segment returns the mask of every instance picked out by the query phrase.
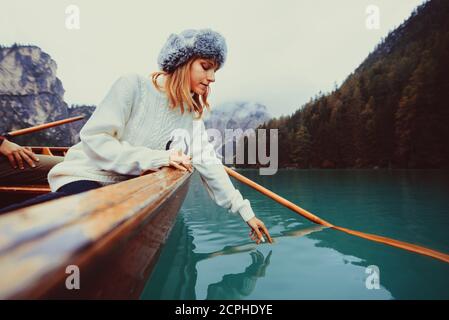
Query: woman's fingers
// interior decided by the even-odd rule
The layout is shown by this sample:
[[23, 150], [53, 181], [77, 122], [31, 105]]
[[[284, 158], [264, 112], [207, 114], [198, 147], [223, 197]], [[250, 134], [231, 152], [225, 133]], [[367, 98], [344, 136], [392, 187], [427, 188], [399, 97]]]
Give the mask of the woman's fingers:
[[18, 151], [14, 151], [16, 152], [13, 152], [14, 157], [20, 169], [24, 169], [23, 161]]
[[178, 166], [182, 166], [183, 167], [187, 170], [191, 172], [193, 172], [193, 167], [191, 161], [191, 156], [189, 156], [185, 154], [180, 150], [176, 151], [177, 150], [172, 150], [170, 156], [170, 161], [177, 164]]
[[24, 150], [20, 150], [19, 153], [22, 158], [27, 162], [29, 166], [34, 168], [35, 167], [36, 167], [32, 159], [28, 156]]
[[12, 154], [8, 154], [7, 157], [12, 167], [15, 169], [17, 168], [17, 166], [14, 155]]
[[27, 155], [35, 161], [39, 161], [39, 158], [36, 156], [37, 155], [33, 153], [31, 148], [29, 147], [25, 147], [23, 150]]
[[262, 225], [261, 227], [263, 232], [267, 237], [269, 243], [273, 243], [272, 239], [269, 233], [267, 227], [266, 229], [265, 225]]
[[256, 241], [257, 237], [257, 236], [253, 229], [252, 228], [249, 234], [249, 235], [251, 239], [251, 240]]
[[255, 239], [257, 244], [259, 244], [262, 240], [261, 241], [262, 237], [262, 233], [257, 229], [259, 228], [254, 228], [256, 229], [252, 229], [254, 230], [256, 235], [256, 239]]
[[265, 242], [265, 240], [263, 236], [263, 234], [265, 234], [267, 238], [269, 243], [273, 243], [273, 241], [267, 229], [263, 223], [261, 224], [257, 224], [257, 226], [252, 228], [249, 234], [250, 238], [258, 244], [261, 242]]
[[193, 166], [189, 163], [183, 163], [183, 164], [187, 169], [188, 170], [191, 172], [193, 172]]
[[187, 170], [190, 172], [192, 172], [193, 171], [190, 166], [183, 163], [181, 165]]
[[190, 159], [188, 159], [188, 157], [184, 155], [179, 161], [173, 160], [175, 162], [187, 169], [188, 171], [193, 172], [193, 168]]
[[177, 162], [173, 161], [171, 162], [170, 163], [170, 164], [178, 169], [183, 170], [181, 171], [186, 171], [193, 172], [193, 170], [192, 166], [188, 165], [187, 165], [183, 163], [178, 164]]
[[173, 161], [169, 161], [171, 162], [169, 164], [178, 169], [183, 171], [187, 171], [187, 169]]
[[178, 163], [177, 161], [173, 160], [172, 160], [168, 163], [172, 166], [183, 171], [186, 171], [193, 172], [193, 167], [190, 163], [180, 162]]

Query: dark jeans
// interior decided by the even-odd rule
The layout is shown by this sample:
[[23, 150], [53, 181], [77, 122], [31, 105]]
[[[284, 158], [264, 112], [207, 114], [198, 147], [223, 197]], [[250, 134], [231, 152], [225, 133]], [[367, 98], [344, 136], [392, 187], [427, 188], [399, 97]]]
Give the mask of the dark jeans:
[[36, 167], [32, 168], [24, 161], [24, 169], [14, 169], [11, 165], [6, 157], [0, 154], [0, 180], [1, 184], [7, 186], [22, 185], [42, 185], [48, 183], [47, 176], [50, 170], [57, 164], [63, 161], [65, 157], [57, 156], [50, 156], [37, 154], [39, 161], [35, 161]]
[[79, 193], [98, 188], [102, 186], [101, 184], [95, 181], [83, 180], [75, 181], [62, 186], [56, 192], [52, 192], [45, 194], [32, 198], [17, 204], [11, 205], [1, 209], [0, 214], [6, 212], [14, 210], [36, 204], [55, 199]]

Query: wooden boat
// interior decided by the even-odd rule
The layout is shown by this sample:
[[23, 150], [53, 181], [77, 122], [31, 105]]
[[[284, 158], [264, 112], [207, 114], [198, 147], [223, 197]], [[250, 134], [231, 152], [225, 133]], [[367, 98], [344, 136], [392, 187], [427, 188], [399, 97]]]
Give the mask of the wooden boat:
[[[58, 199], [6, 213], [0, 216], [0, 299], [133, 299], [138, 298], [159, 256], [160, 250], [167, 238], [186, 195], [191, 174], [171, 167], [164, 167], [157, 171], [115, 184], [68, 197]], [[48, 186], [26, 186], [8, 187], [2, 186], [0, 190], [2, 195], [18, 193], [33, 196], [50, 191]], [[42, 148], [34, 147], [35, 152], [65, 153], [63, 149]], [[79, 290], [70, 285], [70, 279], [77, 275], [79, 270]]]

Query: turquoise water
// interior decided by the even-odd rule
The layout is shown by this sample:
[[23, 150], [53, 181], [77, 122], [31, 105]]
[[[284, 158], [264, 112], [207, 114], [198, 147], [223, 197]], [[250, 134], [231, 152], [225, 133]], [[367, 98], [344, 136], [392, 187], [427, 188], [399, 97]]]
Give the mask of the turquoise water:
[[[217, 206], [210, 198], [196, 173], [192, 178], [189, 192], [165, 247], [141, 297], [147, 299], [449, 299], [449, 264], [430, 258], [359, 238], [330, 229], [320, 227], [234, 180], [234, 184], [251, 203], [255, 212], [266, 224], [275, 240], [274, 244], [253, 244], [248, 236], [249, 228], [240, 218]], [[281, 170], [274, 176], [259, 176], [257, 170], [242, 170], [241, 173], [324, 219], [339, 226], [390, 237], [449, 253], [449, 170]], [[373, 265], [378, 268], [378, 287], [373, 279]]]

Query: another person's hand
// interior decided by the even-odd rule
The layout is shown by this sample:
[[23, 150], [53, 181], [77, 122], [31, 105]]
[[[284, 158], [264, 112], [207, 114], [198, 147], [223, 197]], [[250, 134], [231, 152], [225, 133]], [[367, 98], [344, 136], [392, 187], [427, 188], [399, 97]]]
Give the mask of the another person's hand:
[[272, 239], [268, 231], [263, 222], [256, 217], [254, 217], [247, 221], [247, 223], [251, 229], [249, 235], [253, 241], [254, 240], [258, 245], [262, 240], [263, 242], [263, 234], [265, 234], [267, 238], [269, 243], [273, 243]]
[[31, 167], [36, 167], [34, 160], [35, 161], [39, 161], [38, 157], [32, 152], [30, 148], [23, 147], [5, 139], [0, 147], [0, 153], [7, 157], [12, 167], [15, 169], [18, 167], [21, 169], [24, 169], [24, 161]]
[[188, 170], [193, 173], [193, 168], [192, 164], [191, 157], [185, 154], [180, 150], [172, 150], [171, 154], [170, 152], [169, 163], [170, 165], [176, 167], [176, 168], [184, 171]]

